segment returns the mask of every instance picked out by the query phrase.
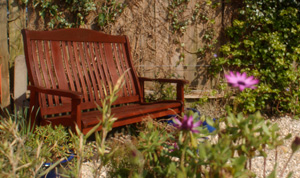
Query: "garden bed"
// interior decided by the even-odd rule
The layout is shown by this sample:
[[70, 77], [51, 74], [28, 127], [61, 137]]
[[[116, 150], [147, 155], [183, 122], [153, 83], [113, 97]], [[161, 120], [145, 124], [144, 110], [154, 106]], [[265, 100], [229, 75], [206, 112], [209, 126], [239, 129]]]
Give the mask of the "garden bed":
[[[287, 115], [283, 117], [274, 117], [270, 119], [272, 123], [277, 123], [280, 129], [279, 132], [282, 138], [289, 134], [293, 134], [291, 138], [287, 140], [284, 140], [284, 145], [277, 147], [277, 177], [280, 177], [281, 172], [283, 168], [290, 156], [292, 151], [291, 148], [291, 144], [295, 137], [300, 135], [300, 120], [293, 119]], [[265, 168], [264, 167], [264, 158], [261, 156], [256, 157], [251, 160], [251, 170], [260, 178], [264, 177], [264, 174], [267, 176], [273, 171], [276, 161], [276, 150], [266, 150], [267, 155]], [[299, 151], [294, 154], [292, 158], [288, 164], [284, 172], [283, 177], [287, 177], [288, 173], [292, 171], [293, 175], [292, 178], [296, 178], [300, 177], [300, 153]], [[93, 176], [94, 167], [100, 166], [98, 161], [95, 165], [95, 160], [90, 160], [92, 161], [84, 162], [82, 172], [83, 178], [88, 178]], [[102, 168], [102, 169], [99, 177], [104, 178], [109, 177], [108, 175], [109, 167]], [[124, 135], [122, 139], [130, 139], [130, 135]], [[248, 164], [248, 169], [250, 169], [249, 166]], [[264, 173], [264, 169], [265, 169], [265, 173]]]
[[[278, 178], [280, 174], [292, 151], [291, 148], [291, 144], [295, 137], [296, 136], [300, 136], [300, 120], [293, 119], [289, 116], [285, 116], [285, 117], [276, 118], [272, 118], [271, 121], [278, 124], [279, 128], [280, 128], [279, 132], [282, 137], [283, 137], [289, 134], [289, 133], [293, 135], [292, 136], [289, 140], [284, 140], [284, 145], [278, 147], [277, 150], [277, 165], [278, 163], [277, 172], [277, 176]], [[288, 164], [286, 170], [283, 175], [283, 177], [287, 177], [287, 174], [291, 171], [293, 171], [293, 178], [299, 178], [300, 176], [300, 153], [298, 150], [293, 156], [291, 160]], [[263, 157], [257, 157], [252, 159], [252, 171], [256, 173], [258, 178], [259, 177], [263, 177], [263, 173], [264, 161]], [[275, 150], [267, 150], [266, 167], [266, 175], [269, 175], [272, 171], [274, 167], [275, 162], [276, 152]]]

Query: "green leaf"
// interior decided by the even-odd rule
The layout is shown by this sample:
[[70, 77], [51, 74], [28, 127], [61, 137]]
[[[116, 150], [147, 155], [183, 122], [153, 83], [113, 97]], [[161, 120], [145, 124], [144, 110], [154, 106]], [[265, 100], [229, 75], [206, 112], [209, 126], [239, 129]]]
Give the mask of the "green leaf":
[[290, 139], [292, 136], [292, 134], [290, 133], [283, 138], [285, 139]]
[[199, 144], [198, 150], [200, 158], [203, 160], [205, 160], [207, 156], [206, 153], [205, 146], [203, 144]]
[[273, 170], [270, 174], [270, 176], [269, 174], [267, 178], [276, 178], [276, 175], [277, 163], [276, 163]]
[[293, 172], [292, 171], [288, 173], [290, 174], [287, 175], [287, 178], [292, 178]]
[[196, 157], [194, 153], [189, 149], [186, 150], [186, 151], [188, 155], [192, 157], [193, 158], [195, 158]]
[[267, 126], [265, 125], [266, 124], [262, 125], [262, 128], [265, 133], [269, 136], [271, 136], [271, 134]]

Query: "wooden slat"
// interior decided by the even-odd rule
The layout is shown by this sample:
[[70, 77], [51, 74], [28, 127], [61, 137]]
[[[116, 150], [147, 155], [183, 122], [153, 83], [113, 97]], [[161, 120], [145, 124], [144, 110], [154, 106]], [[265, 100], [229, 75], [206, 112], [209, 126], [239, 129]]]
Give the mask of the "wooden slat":
[[84, 100], [85, 102], [89, 101], [88, 98], [88, 97], [86, 89], [87, 88], [85, 83], [83, 75], [81, 71], [82, 71], [82, 69], [80, 61], [80, 55], [79, 57], [77, 49], [78, 49], [77, 43], [79, 42], [75, 42], [73, 43], [74, 55], [75, 59], [77, 68], [76, 67], [75, 70], [77, 69], [78, 73], [77, 74], [79, 75], [80, 85], [79, 87], [81, 88], [84, 96]]
[[[129, 61], [129, 59], [126, 53], [125, 44], [124, 45], [123, 43], [121, 48], [123, 52], [125, 61], [125, 65], [127, 68], [131, 68], [132, 70], [132, 68], [128, 61]], [[129, 80], [132, 86], [134, 86], [135, 86], [134, 82], [133, 80], [132, 71], [131, 69], [128, 73]], [[137, 94], [136, 89], [137, 88], [133, 87], [132, 90], [132, 94], [135, 95]]]
[[[127, 88], [128, 94], [127, 96], [131, 96], [133, 93], [134, 88], [132, 87], [132, 83], [130, 81], [129, 75], [130, 71], [129, 71], [125, 74], [124, 78], [126, 86], [123, 86]], [[127, 70], [128, 69], [129, 69], [124, 60], [125, 60], [124, 57], [126, 54], [125, 55], [122, 49], [122, 44], [118, 44], [118, 48], [120, 60], [120, 63], [123, 69], [123, 72]]]
[[98, 95], [98, 90], [96, 82], [94, 72], [95, 74], [94, 70], [95, 71], [94, 67], [91, 66], [93, 58], [92, 60], [91, 55], [92, 52], [93, 54], [93, 51], [91, 51], [91, 46], [89, 46], [93, 44], [89, 43], [86, 43], [85, 41], [84, 46], [84, 51], [86, 56], [85, 57], [87, 65], [89, 70], [88, 71], [88, 75], [90, 76], [92, 87], [93, 93], [90, 93], [91, 99], [92, 100], [96, 100], [96, 101], [100, 100], [99, 96]]
[[75, 53], [73, 49], [74, 49], [73, 43], [68, 41], [67, 43], [69, 56], [70, 61], [73, 74], [73, 75], [75, 82], [76, 89], [73, 90], [75, 91], [82, 92], [82, 87], [80, 86], [79, 79], [77, 73], [78, 75], [78, 70], [76, 70], [76, 59], [74, 55]]
[[[50, 44], [49, 44], [50, 42], [48, 41], [46, 41], [44, 42], [45, 54], [47, 66], [49, 73], [49, 77], [51, 84], [52, 84], [50, 88], [54, 88], [55, 90], [57, 87], [57, 86], [53, 70], [54, 70], [53, 67], [52, 58], [53, 60], [51, 53], [51, 49], [52, 51]], [[59, 102], [59, 98], [56, 96], [54, 96], [48, 95], [48, 99], [51, 100], [51, 104], [52, 103], [52, 99], [54, 99], [55, 103], [58, 104]]]
[[98, 48], [100, 47], [99, 43], [94, 43], [95, 56], [92, 58], [94, 59], [93, 62], [95, 69], [96, 74], [98, 75], [97, 79], [99, 90], [99, 94], [100, 92], [101, 97], [104, 97], [103, 86], [101, 85], [105, 84], [106, 80], [105, 82], [105, 74], [104, 74], [101, 62], [102, 59], [100, 54], [99, 53], [100, 49]]
[[61, 49], [61, 42], [55, 41], [51, 41], [51, 45], [52, 59], [54, 67], [54, 71], [56, 75], [56, 79], [59, 87], [57, 88], [64, 89], [68, 89], [68, 87], [65, 73], [65, 69], [63, 63]]
[[113, 60], [112, 49], [112, 47], [110, 43], [104, 43], [104, 50], [105, 56], [104, 60], [105, 60], [107, 64], [106, 68], [107, 66], [109, 73], [109, 75], [113, 84], [115, 84], [117, 81], [119, 77], [117, 72], [115, 64]]
[[[63, 56], [61, 46], [62, 41], [51, 41], [51, 45], [52, 59], [54, 67], [54, 71], [56, 75], [56, 79], [58, 84], [58, 88], [60, 89], [64, 89], [68, 90], [69, 89], [68, 84], [66, 77], [66, 73], [65, 68], [63, 61]], [[61, 101], [62, 103], [69, 102], [70, 102], [70, 100], [69, 98], [61, 97]], [[56, 103], [56, 104], [60, 104], [61, 103]]]
[[[120, 61], [121, 63], [118, 51], [119, 49], [115, 46], [118, 44], [113, 43], [112, 46], [113, 56], [114, 56], [113, 58], [116, 65], [116, 70], [117, 70], [119, 75], [118, 78], [124, 73], [123, 69], [121, 68]], [[122, 94], [120, 91], [119, 96], [127, 96], [127, 90], [126, 85], [124, 85], [121, 90], [122, 90]]]
[[[105, 86], [107, 86], [111, 83], [112, 83], [111, 78], [110, 80], [107, 64], [105, 58], [106, 57], [104, 53], [103, 45], [102, 43], [98, 43], [99, 48], [100, 52], [100, 60], [98, 62], [98, 66], [101, 71], [101, 68], [104, 72], [104, 78], [101, 79], [103, 79], [103, 83], [105, 88], [103, 88], [103, 90], [107, 90], [108, 88]], [[101, 61], [102, 63], [99, 62]]]
[[76, 91], [75, 88], [74, 83], [75, 81], [74, 82], [72, 71], [74, 71], [70, 69], [72, 69], [72, 66], [70, 66], [70, 60], [72, 60], [69, 56], [67, 50], [66, 42], [62, 42], [62, 47], [63, 57], [64, 61], [67, 74], [68, 79], [67, 80], [71, 90]]
[[[41, 73], [39, 67], [38, 54], [36, 46], [36, 41], [32, 41], [31, 44], [32, 52], [33, 62], [32, 60], [32, 65], [34, 65], [34, 71], [32, 71], [33, 73], [33, 75], [35, 75], [37, 80], [36, 83], [42, 86], [45, 86], [42, 83]], [[41, 103], [41, 107], [46, 107], [46, 105], [45, 94], [41, 94], [39, 100]]]
[[[45, 52], [43, 46], [43, 41], [39, 41], [41, 40], [37, 41], [39, 54], [40, 63], [41, 71], [42, 71], [41, 74], [42, 77], [46, 88], [51, 88], [50, 79], [48, 73], [48, 69], [46, 64], [45, 63]], [[53, 105], [52, 97], [48, 95], [47, 98], [48, 96], [48, 105], [51, 106]], [[46, 99], [44, 98], [46, 97], [42, 96], [42, 100]], [[41, 86], [45, 86], [43, 85], [40, 83]]]
[[[95, 95], [96, 95], [96, 101], [102, 100], [100, 99], [104, 97], [104, 94], [102, 90], [101, 80], [102, 70], [99, 70], [99, 69], [95, 61], [99, 57], [98, 49], [97, 48], [97, 44], [95, 43], [90, 43], [90, 44], [92, 47], [90, 49], [91, 58], [90, 59], [91, 64], [94, 70], [94, 74], [96, 82], [97, 91]], [[96, 57], [97, 55], [98, 57]]]
[[87, 66], [86, 61], [87, 63], [83, 49], [82, 43], [78, 43], [79, 51], [81, 62], [81, 70], [79, 71], [83, 71], [84, 75], [83, 74], [84, 81], [81, 82], [85, 82], [85, 83], [87, 87], [85, 88], [88, 92], [87, 94], [88, 98], [87, 98], [88, 100], [86, 101], [92, 101], [94, 100], [91, 84], [90, 78], [87, 70]]

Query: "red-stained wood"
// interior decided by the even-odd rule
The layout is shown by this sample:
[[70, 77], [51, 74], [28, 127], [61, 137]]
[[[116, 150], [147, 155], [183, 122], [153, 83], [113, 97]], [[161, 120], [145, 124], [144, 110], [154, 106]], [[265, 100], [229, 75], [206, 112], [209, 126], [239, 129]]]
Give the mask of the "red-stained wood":
[[0, 105], [2, 102], [2, 85], [1, 87], [2, 83], [2, 77], [1, 72], [2, 64], [0, 64]]
[[[85, 29], [63, 29], [51, 31], [36, 31], [22, 30], [24, 42], [24, 47], [30, 85], [28, 88], [31, 92], [30, 99], [30, 108], [33, 108], [36, 113], [39, 109], [38, 118], [32, 118], [32, 123], [43, 125], [49, 124], [70, 126], [75, 131], [75, 124], [85, 134], [102, 119], [102, 114], [97, 110], [97, 106], [101, 106], [101, 101], [104, 97], [104, 90], [108, 90], [108, 85], [115, 84], [120, 76], [126, 71], [124, 85], [118, 94], [118, 98], [113, 104], [112, 113], [117, 119], [113, 126], [116, 127], [141, 121], [144, 117], [149, 116], [153, 118], [162, 117], [171, 114], [182, 114], [184, 103], [184, 84], [189, 83], [185, 80], [169, 79], [153, 79], [138, 77], [133, 65], [128, 38], [125, 36], [118, 36], [108, 35], [101, 32]], [[153, 81], [175, 83], [177, 86], [177, 95], [176, 100], [172, 100], [149, 103], [144, 103], [144, 82]]]

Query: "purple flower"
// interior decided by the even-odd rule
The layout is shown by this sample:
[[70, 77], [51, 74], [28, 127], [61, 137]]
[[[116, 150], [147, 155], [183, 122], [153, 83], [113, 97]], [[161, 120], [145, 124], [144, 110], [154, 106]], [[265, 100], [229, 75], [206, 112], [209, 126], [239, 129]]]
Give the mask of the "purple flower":
[[194, 124], [193, 118], [194, 117], [190, 116], [189, 117], [185, 115], [182, 121], [178, 120], [180, 119], [174, 118], [175, 126], [176, 127], [182, 130], [186, 130], [191, 131], [194, 133], [199, 133], [199, 131], [195, 129], [195, 128], [200, 126], [202, 123], [203, 122], [199, 121], [195, 123]]
[[245, 72], [241, 74], [238, 72], [236, 72], [236, 76], [231, 70], [229, 75], [224, 74], [227, 80], [227, 82], [233, 86], [234, 87], [239, 87], [240, 91], [242, 91], [246, 88], [248, 88], [255, 89], [256, 87], [254, 85], [259, 83], [259, 80], [254, 78], [253, 76], [247, 77], [246, 73]]
[[212, 55], [216, 58], [217, 58], [217, 54]]

